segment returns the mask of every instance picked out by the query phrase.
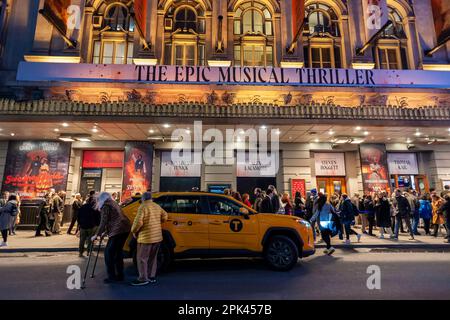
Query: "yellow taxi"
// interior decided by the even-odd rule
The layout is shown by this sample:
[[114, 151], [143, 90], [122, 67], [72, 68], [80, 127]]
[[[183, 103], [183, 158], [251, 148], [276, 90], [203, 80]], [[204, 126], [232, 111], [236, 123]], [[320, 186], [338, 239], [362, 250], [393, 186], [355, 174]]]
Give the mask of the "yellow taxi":
[[[311, 226], [307, 221], [293, 216], [274, 214], [259, 213], [242, 203], [228, 196], [213, 193], [199, 192], [167, 192], [153, 194], [153, 201], [158, 204], [169, 213], [169, 220], [163, 224], [163, 234], [164, 240], [160, 250], [159, 263], [162, 268], [166, 268], [173, 259], [192, 257], [247, 257], [258, 256], [263, 257], [269, 267], [275, 270], [286, 271], [292, 269], [296, 264], [298, 259], [312, 255], [315, 251], [313, 233]], [[130, 221], [134, 221], [140, 203], [138, 198], [122, 208]], [[135, 257], [135, 245], [126, 245], [125, 250]]]

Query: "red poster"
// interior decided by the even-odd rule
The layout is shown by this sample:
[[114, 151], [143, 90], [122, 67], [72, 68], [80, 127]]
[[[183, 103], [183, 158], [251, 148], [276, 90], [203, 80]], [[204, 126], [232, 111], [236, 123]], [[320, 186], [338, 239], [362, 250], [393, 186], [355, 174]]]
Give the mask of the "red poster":
[[362, 144], [360, 147], [360, 157], [364, 194], [380, 191], [389, 191], [389, 179], [387, 163], [387, 154], [385, 144]]
[[306, 198], [306, 183], [305, 179], [291, 179], [291, 193], [292, 199], [295, 199], [295, 195], [297, 191], [300, 192], [303, 198]]
[[105, 151], [91, 150], [87, 150], [83, 152], [83, 159], [82, 168], [123, 168], [124, 151]]
[[292, 0], [292, 18], [293, 30], [293, 34], [296, 35], [303, 23], [303, 21], [305, 17], [305, 1], [303, 0]]
[[142, 37], [145, 38], [146, 36], [146, 28], [147, 8], [147, 0], [134, 0], [134, 9], [136, 24]]
[[437, 39], [438, 41], [438, 45], [444, 43], [446, 39], [450, 38], [450, 0], [431, 0], [434, 20]]
[[122, 193], [122, 201], [126, 200], [138, 193], [142, 194], [144, 192], [151, 189], [153, 157], [153, 144], [146, 142], [126, 142], [125, 152], [124, 169]]
[[7, 191], [18, 194], [23, 199], [29, 199], [37, 197], [43, 197], [52, 187], [57, 191], [66, 189], [69, 167], [71, 147], [70, 143], [47, 141], [10, 141], [6, 160], [2, 191]]

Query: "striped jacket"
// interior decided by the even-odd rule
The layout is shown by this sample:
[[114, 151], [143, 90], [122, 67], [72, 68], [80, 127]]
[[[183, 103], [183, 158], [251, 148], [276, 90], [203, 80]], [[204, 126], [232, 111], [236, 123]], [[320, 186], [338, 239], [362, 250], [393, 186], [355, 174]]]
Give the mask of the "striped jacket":
[[161, 224], [168, 220], [168, 215], [166, 211], [162, 209], [159, 205], [150, 200], [143, 202], [139, 208], [136, 216], [131, 230], [133, 234], [138, 234], [137, 238], [137, 242], [143, 244], [149, 244], [158, 243], [163, 240], [162, 232], [162, 228]]

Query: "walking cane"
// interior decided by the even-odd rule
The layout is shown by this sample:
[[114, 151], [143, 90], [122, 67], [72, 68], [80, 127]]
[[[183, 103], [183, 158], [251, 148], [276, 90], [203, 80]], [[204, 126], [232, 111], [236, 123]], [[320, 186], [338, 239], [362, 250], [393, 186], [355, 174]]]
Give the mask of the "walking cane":
[[101, 236], [98, 247], [97, 254], [95, 259], [93, 268], [92, 273], [90, 277], [93, 278], [95, 277], [95, 271], [99, 255], [102, 243], [104, 236]]
[[89, 252], [88, 256], [88, 260], [85, 271], [82, 283], [81, 289], [85, 289], [86, 288], [85, 284], [89, 266], [90, 264], [92, 252], [94, 244], [94, 241], [91, 241], [89, 248], [88, 247]]

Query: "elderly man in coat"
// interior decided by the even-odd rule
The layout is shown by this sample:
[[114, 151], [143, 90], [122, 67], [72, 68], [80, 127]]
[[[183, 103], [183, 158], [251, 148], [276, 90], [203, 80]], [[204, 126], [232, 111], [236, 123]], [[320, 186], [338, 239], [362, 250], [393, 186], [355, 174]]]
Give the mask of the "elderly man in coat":
[[168, 213], [152, 200], [152, 196], [150, 192], [145, 192], [141, 198], [142, 203], [135, 218], [131, 231], [137, 239], [138, 246], [137, 249], [137, 261], [139, 274], [139, 278], [131, 283], [132, 285], [137, 286], [147, 285], [149, 283], [156, 283], [157, 259], [160, 244], [163, 240], [162, 229], [162, 223], [168, 220]]

